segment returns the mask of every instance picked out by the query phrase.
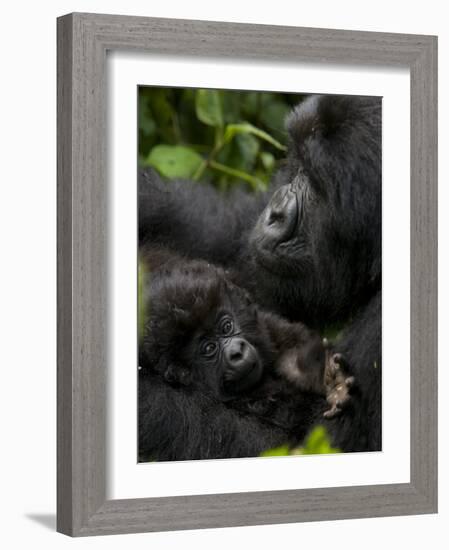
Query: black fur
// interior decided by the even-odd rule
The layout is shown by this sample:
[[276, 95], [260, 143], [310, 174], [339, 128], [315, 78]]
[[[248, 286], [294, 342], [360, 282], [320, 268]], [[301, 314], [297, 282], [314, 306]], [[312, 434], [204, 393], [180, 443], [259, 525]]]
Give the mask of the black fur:
[[257, 417], [241, 413], [218, 401], [212, 396], [197, 389], [189, 389], [182, 387], [171, 387], [158, 375], [153, 372], [139, 374], [139, 461], [156, 460], [160, 461], [248, 457], [257, 456], [264, 450], [284, 444], [288, 437], [287, 432], [276, 426], [261, 422]]
[[330, 423], [335, 444], [346, 450], [380, 450], [381, 434], [381, 103], [380, 98], [339, 96], [311, 96], [291, 114], [287, 123], [290, 139], [287, 158], [275, 177], [268, 193], [254, 196], [238, 191], [224, 197], [210, 186], [191, 182], [163, 183], [154, 173], [142, 172], [140, 176], [139, 231], [141, 243], [147, 239], [169, 246], [187, 255], [219, 263], [232, 271], [228, 275], [240, 286], [245, 286], [262, 307], [279, 313], [291, 320], [299, 320], [318, 328], [341, 322], [348, 327], [337, 345], [337, 351], [343, 351], [354, 371], [361, 390], [350, 411]]
[[[287, 123], [290, 136], [289, 152], [286, 164], [277, 177], [284, 181], [284, 186], [275, 192], [252, 232], [237, 270], [240, 282], [247, 281], [259, 303], [292, 319], [299, 319], [313, 326], [324, 327], [330, 323], [345, 322], [347, 328], [336, 346], [347, 358], [361, 387], [360, 400], [339, 421], [348, 425], [335, 434], [335, 443], [342, 448], [381, 449], [381, 132], [381, 103], [380, 98], [316, 96], [305, 101], [291, 114]], [[286, 221], [291, 215], [291, 199], [278, 199], [286, 187], [295, 198], [298, 207], [293, 230]], [[278, 222], [279, 209], [282, 215]]]
[[[381, 100], [376, 98], [318, 96], [309, 98], [292, 113], [287, 121], [290, 137], [288, 158], [277, 178], [285, 183], [274, 195], [253, 230], [238, 267], [243, 274], [242, 281], [256, 281], [253, 288], [260, 303], [289, 317], [319, 326], [333, 322], [345, 321], [367, 303], [381, 288]], [[297, 203], [297, 217], [291, 221], [296, 225], [291, 232], [286, 232], [286, 203], [277, 204], [276, 200], [289, 186]], [[279, 215], [279, 208], [283, 217], [279, 222], [273, 215]]]
[[[250, 299], [246, 292], [229, 281], [224, 270], [203, 261], [185, 261], [164, 251], [151, 249], [144, 254], [149, 263], [150, 275], [145, 287], [145, 297], [149, 311], [143, 340], [139, 349], [139, 456], [141, 461], [256, 456], [264, 450], [280, 444], [299, 445], [314, 424], [326, 424], [333, 441], [346, 451], [379, 449], [376, 433], [372, 433], [372, 422], [366, 422], [367, 415], [358, 413], [369, 407], [371, 402], [365, 403], [365, 395], [373, 396], [371, 382], [368, 391], [362, 384], [351, 397], [351, 407], [335, 420], [325, 420], [322, 415], [328, 405], [316, 379], [323, 379], [324, 353], [316, 343], [316, 335], [301, 324], [289, 323], [274, 314], [261, 311]], [[247, 375], [239, 376], [230, 389], [225, 386], [229, 369], [225, 353], [234, 340], [245, 341], [253, 350], [262, 368], [256, 378], [252, 377], [253, 370]], [[222, 316], [233, 321], [234, 332], [218, 338], [224, 345], [212, 358], [201, 353], [202, 342], [217, 338], [216, 330]], [[301, 387], [284, 377], [282, 369], [287, 358], [291, 377], [291, 353], [299, 362], [295, 366], [302, 372]], [[246, 366], [239, 364], [239, 375]], [[350, 413], [354, 405], [357, 411], [354, 415]], [[347, 355], [353, 357], [349, 349]]]
[[[250, 195], [238, 189], [225, 195], [208, 185], [185, 181], [165, 183], [152, 171], [141, 171], [139, 179], [139, 235], [141, 244], [147, 241], [168, 246], [192, 258], [202, 258], [233, 269], [240, 275], [239, 284], [249, 287], [259, 303], [292, 319], [299, 319], [319, 327], [330, 323], [344, 321], [363, 307], [381, 288], [381, 102], [379, 98], [340, 96], [311, 96], [292, 113], [287, 122], [290, 138], [287, 157], [266, 194]], [[257, 245], [263, 236], [263, 221], [270, 207], [270, 199], [279, 189], [295, 183], [301, 200], [299, 218], [294, 232], [290, 237], [266, 250]]]
[[139, 241], [141, 245], [148, 243], [170, 247], [189, 257], [205, 259], [224, 266], [235, 264], [237, 254], [245, 241], [244, 237], [255, 224], [269, 197], [269, 193], [249, 194], [237, 188], [224, 194], [208, 184], [185, 181], [172, 181], [166, 184], [153, 169], [141, 169], [139, 173]]

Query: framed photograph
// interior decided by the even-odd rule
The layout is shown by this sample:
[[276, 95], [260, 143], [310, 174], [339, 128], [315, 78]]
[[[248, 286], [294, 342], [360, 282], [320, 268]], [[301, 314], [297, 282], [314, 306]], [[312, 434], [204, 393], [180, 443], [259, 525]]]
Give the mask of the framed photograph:
[[437, 512], [437, 38], [430, 36], [393, 34], [89, 14], [71, 14], [58, 18], [58, 531], [77, 536], [431, 513]]

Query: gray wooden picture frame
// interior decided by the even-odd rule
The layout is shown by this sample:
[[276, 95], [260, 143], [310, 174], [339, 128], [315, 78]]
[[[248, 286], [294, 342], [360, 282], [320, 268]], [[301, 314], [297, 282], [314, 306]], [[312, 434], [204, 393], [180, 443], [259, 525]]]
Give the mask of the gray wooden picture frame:
[[[437, 511], [437, 37], [429, 36], [286, 27], [75, 13], [58, 18], [58, 410], [57, 530], [75, 536], [220, 527], [430, 513]], [[409, 67], [411, 77], [411, 483], [317, 489], [272, 491], [120, 500], [106, 500], [106, 393], [107, 357], [106, 342], [107, 310], [107, 259], [106, 100], [106, 53], [108, 49], [234, 59], [245, 58]]]

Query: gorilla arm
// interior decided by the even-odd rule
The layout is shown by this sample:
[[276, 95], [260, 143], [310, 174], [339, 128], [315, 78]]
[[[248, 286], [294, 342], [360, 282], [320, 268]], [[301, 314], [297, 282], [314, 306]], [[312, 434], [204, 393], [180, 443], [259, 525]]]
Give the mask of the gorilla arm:
[[350, 366], [357, 383], [352, 393], [349, 406], [343, 415], [329, 422], [328, 426], [333, 436], [333, 443], [338, 447], [346, 451], [379, 451], [382, 447], [381, 427], [382, 417], [381, 384], [382, 369], [381, 358], [381, 292], [379, 292], [357, 317], [343, 334], [341, 339], [336, 345], [336, 351], [341, 353]]
[[232, 409], [201, 391], [190, 392], [185, 389], [176, 389], [163, 382], [157, 375], [140, 371], [139, 376], [139, 462], [154, 460], [160, 461], [249, 457], [259, 456], [262, 451], [284, 444], [288, 439], [288, 433], [279, 427], [263, 422], [258, 418]]
[[199, 258], [223, 265], [229, 265], [235, 260], [235, 256], [247, 238], [247, 234], [254, 224], [269, 198], [267, 193], [248, 193], [240, 189], [234, 189], [227, 193], [220, 192], [213, 186], [191, 181], [176, 181], [164, 182], [155, 171], [147, 169], [139, 171], [139, 243], [151, 242], [153, 244], [167, 246], [184, 255], [195, 258]]

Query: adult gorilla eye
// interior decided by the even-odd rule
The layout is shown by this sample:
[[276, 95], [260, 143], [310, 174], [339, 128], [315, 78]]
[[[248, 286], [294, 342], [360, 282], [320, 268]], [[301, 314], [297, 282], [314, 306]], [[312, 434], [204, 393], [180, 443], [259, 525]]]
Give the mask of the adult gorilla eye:
[[201, 348], [201, 352], [204, 356], [209, 357], [213, 356], [216, 353], [217, 349], [217, 345], [216, 343], [211, 341], [207, 341], [202, 344]]
[[234, 327], [233, 322], [230, 318], [226, 318], [222, 320], [220, 328], [221, 333], [225, 336], [232, 334]]

